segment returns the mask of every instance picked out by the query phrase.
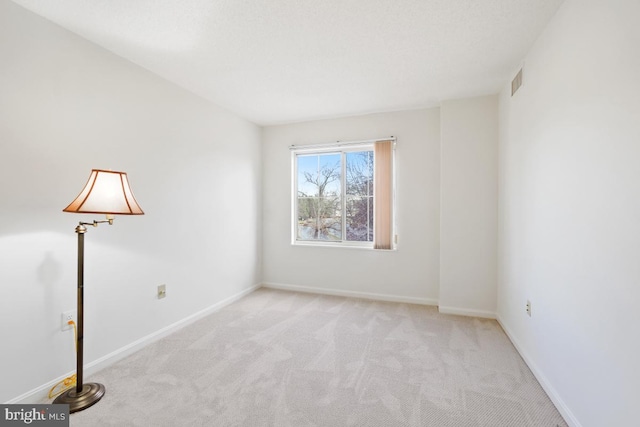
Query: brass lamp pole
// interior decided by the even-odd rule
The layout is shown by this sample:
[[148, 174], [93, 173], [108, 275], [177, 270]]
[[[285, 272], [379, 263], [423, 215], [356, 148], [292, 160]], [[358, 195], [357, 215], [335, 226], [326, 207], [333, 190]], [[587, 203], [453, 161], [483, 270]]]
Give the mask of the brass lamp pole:
[[130, 187], [126, 173], [99, 169], [93, 169], [87, 183], [84, 188], [75, 200], [63, 210], [64, 212], [106, 214], [107, 219], [102, 221], [80, 222], [75, 231], [78, 237], [77, 292], [77, 330], [76, 347], [77, 351], [76, 364], [76, 386], [64, 392], [54, 400], [53, 404], [68, 404], [71, 413], [77, 412], [87, 408], [98, 402], [106, 394], [104, 385], [97, 383], [83, 383], [83, 376], [84, 306], [84, 236], [87, 230], [85, 226], [90, 225], [96, 227], [101, 223], [113, 224], [114, 214], [131, 215], [140, 215], [144, 214], [134, 197]]

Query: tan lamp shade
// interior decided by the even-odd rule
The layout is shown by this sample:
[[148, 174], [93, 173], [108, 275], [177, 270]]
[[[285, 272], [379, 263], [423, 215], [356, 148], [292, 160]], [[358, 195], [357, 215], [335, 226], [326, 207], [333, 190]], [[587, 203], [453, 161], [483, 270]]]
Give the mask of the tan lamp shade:
[[127, 176], [128, 175], [124, 172], [97, 169], [93, 169], [87, 183], [84, 188], [74, 201], [63, 210], [64, 212], [81, 213], [113, 214], [126, 215], [140, 215], [144, 213], [138, 204], [131, 190]]

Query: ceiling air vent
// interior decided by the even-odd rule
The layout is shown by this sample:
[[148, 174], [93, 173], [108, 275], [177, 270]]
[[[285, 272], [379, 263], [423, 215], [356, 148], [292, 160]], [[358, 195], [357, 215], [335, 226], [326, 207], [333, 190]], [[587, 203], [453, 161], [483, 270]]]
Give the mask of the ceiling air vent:
[[513, 96], [521, 86], [522, 84], [522, 67], [512, 81], [511, 86], [511, 96]]

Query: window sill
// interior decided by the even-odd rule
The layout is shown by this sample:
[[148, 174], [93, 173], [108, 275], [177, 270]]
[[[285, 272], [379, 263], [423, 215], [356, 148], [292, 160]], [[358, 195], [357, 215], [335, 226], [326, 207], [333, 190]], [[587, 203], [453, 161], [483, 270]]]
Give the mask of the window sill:
[[373, 245], [342, 244], [329, 242], [325, 243], [321, 243], [300, 241], [296, 241], [291, 243], [292, 246], [301, 247], [328, 248], [332, 248], [351, 249], [371, 251], [382, 252], [393, 252], [397, 251], [397, 248], [387, 249], [386, 250], [380, 249], [374, 249]]

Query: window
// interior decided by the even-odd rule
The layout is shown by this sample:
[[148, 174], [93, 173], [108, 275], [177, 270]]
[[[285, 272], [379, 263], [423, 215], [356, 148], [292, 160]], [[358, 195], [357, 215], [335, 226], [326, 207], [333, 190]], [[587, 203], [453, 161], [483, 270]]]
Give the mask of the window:
[[[392, 231], [393, 140], [383, 142], [347, 143], [322, 146], [292, 147], [293, 173], [293, 243], [310, 244], [335, 244], [371, 247], [382, 249], [392, 249], [391, 237]], [[385, 189], [388, 195], [382, 194], [378, 188]]]

